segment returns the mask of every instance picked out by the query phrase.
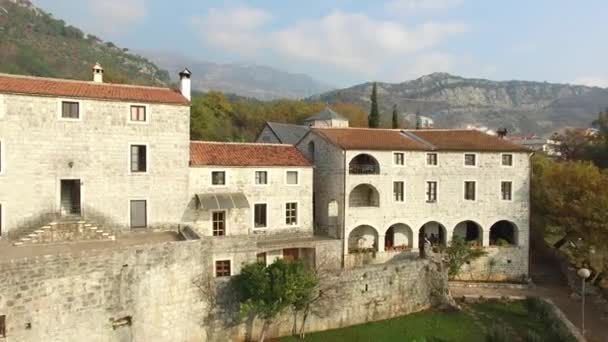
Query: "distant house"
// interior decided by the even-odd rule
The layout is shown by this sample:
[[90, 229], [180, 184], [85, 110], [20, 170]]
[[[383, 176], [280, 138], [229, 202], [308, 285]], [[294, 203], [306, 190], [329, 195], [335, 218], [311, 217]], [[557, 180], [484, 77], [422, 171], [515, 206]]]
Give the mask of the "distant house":
[[542, 152], [549, 156], [559, 156], [560, 154], [558, 149], [560, 142], [556, 140], [552, 139], [542, 138], [536, 136], [520, 137], [511, 137], [509, 140], [514, 143], [524, 146], [534, 151]]
[[[433, 128], [434, 126], [434, 120], [431, 118], [426, 116], [420, 115], [418, 115], [418, 119], [420, 127], [421, 128]], [[416, 121], [416, 114], [414, 113], [405, 113], [404, 118], [412, 124], [415, 125]]]
[[255, 141], [261, 143], [272, 143], [291, 144], [293, 145], [300, 141], [308, 132], [310, 127], [319, 128], [336, 127], [340, 128], [349, 127], [349, 121], [344, 117], [327, 107], [324, 110], [304, 120], [304, 125], [271, 122], [267, 122]]

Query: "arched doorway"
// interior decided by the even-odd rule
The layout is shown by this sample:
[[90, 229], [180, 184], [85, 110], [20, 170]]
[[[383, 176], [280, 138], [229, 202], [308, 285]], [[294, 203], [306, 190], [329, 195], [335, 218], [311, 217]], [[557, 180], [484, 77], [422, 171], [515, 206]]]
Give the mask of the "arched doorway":
[[481, 226], [477, 223], [471, 220], [467, 220], [459, 223], [454, 227], [453, 237], [458, 237], [463, 239], [464, 241], [476, 244], [481, 247], [483, 239], [483, 231]]
[[349, 174], [380, 174], [380, 169], [379, 164], [375, 158], [368, 154], [359, 154], [350, 161], [349, 166]]
[[398, 250], [404, 250], [412, 248], [413, 239], [413, 235], [412, 231], [410, 227], [404, 224], [394, 224], [387, 230], [385, 236], [384, 247], [385, 251]]
[[490, 245], [502, 246], [517, 245], [518, 241], [518, 230], [515, 224], [509, 221], [505, 220], [501, 220], [493, 224], [490, 229]]
[[422, 246], [425, 237], [430, 241], [431, 245], [436, 246], [445, 246], [447, 241], [447, 231], [445, 227], [441, 224], [435, 221], [431, 221], [426, 223], [420, 228], [419, 233], [419, 242]]
[[349, 195], [349, 207], [379, 207], [379, 193], [376, 188], [369, 184], [360, 184], [351, 191]]
[[349, 253], [353, 253], [369, 251], [378, 251], [378, 233], [374, 227], [367, 225], [360, 225], [351, 231], [349, 235], [348, 242], [348, 249]]

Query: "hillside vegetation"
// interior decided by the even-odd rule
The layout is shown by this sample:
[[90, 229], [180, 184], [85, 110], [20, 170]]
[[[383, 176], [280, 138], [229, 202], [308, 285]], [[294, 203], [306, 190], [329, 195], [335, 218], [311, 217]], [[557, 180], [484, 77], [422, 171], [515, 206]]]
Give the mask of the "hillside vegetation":
[[96, 36], [83, 33], [80, 29], [69, 25], [36, 7], [28, 0], [0, 0], [0, 72], [38, 76], [92, 80], [91, 66], [96, 62], [100, 62], [106, 71], [105, 80], [114, 83], [130, 83], [150, 85], [166, 85], [170, 81], [169, 74], [146, 59], [129, 53], [127, 49], [118, 48], [112, 42], [104, 42]]

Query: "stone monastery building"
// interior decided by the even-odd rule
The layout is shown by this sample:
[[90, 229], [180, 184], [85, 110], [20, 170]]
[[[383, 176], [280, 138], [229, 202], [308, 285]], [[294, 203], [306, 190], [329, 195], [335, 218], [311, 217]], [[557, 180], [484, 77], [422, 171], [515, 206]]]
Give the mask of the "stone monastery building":
[[[489, 252], [488, 256], [463, 268], [467, 278], [521, 279], [528, 276], [530, 150], [502, 139], [470, 130], [407, 130], [348, 128], [348, 120], [328, 108], [299, 125], [267, 123], [256, 143], [227, 143], [190, 141], [190, 71], [180, 72], [180, 90], [103, 83], [103, 68], [94, 66], [94, 82], [0, 75], [0, 236], [16, 249], [66, 241], [117, 241], [125, 234], [174, 232], [182, 239], [208, 239], [218, 241], [218, 248], [213, 250], [213, 275], [219, 277], [237, 274], [242, 263], [258, 260], [270, 263], [277, 258], [301, 259], [311, 264], [329, 260], [338, 267], [349, 268], [417, 255], [425, 239], [435, 245], [447, 245], [456, 235]], [[494, 260], [493, 273], [487, 276], [488, 259]], [[237, 247], [249, 240], [251, 248]]]

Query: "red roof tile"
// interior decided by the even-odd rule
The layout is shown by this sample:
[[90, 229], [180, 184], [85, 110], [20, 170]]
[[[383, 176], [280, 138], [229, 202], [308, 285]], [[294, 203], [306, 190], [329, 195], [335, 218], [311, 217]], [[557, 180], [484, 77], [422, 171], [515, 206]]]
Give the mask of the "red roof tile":
[[305, 156], [293, 145], [268, 144], [248, 143], [223, 143], [213, 142], [193, 141], [190, 145], [190, 162], [191, 166], [234, 166], [238, 167], [259, 166], [283, 166], [308, 167], [312, 165]]
[[114, 84], [58, 79], [43, 78], [0, 74], [0, 93], [20, 94], [94, 99], [151, 103], [158, 103], [182, 105], [186, 105], [190, 102], [179, 92], [169, 88], [164, 88]]
[[513, 143], [505, 139], [501, 139], [476, 130], [454, 130], [448, 129], [412, 130], [355, 128], [313, 128], [312, 131], [318, 134], [340, 148], [348, 150], [391, 150], [464, 151], [486, 151], [491, 152], [495, 151], [508, 152], [529, 152], [527, 148]]

